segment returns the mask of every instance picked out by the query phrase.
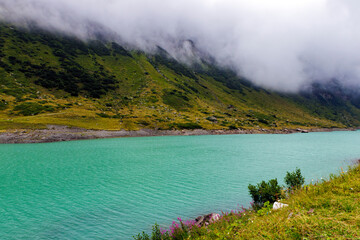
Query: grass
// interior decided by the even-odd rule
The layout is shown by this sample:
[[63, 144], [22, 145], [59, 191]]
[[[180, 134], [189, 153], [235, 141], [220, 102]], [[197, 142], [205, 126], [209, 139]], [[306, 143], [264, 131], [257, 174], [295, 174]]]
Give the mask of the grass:
[[[244, 83], [233, 74], [226, 73], [213, 66], [206, 67], [217, 69], [216, 76], [209, 72], [198, 73], [188, 69], [183, 65], [173, 62], [156, 62], [156, 57], [151, 57], [139, 51], [120, 52], [115, 50], [111, 44], [101, 46], [99, 42], [92, 46], [77, 40], [47, 33], [31, 33], [0, 23], [0, 54], [4, 57], [0, 57], [0, 122], [5, 122], [0, 129], [13, 129], [21, 126], [34, 128], [48, 124], [66, 125], [92, 129], [117, 130], [134, 130], [144, 128], [163, 129], [200, 127], [204, 129], [251, 129], [264, 128], [268, 129], [299, 128], [329, 128], [333, 127], [344, 128], [349, 121], [354, 125], [359, 124], [360, 109], [349, 107], [349, 113], [338, 113], [330, 108], [324, 107], [325, 116], [317, 114], [306, 106], [319, 106], [315, 104], [309, 104], [306, 98], [294, 98], [263, 90]], [[221, 74], [232, 78], [239, 89], [230, 88], [228, 84], [216, 80]], [[208, 121], [216, 115], [217, 121]], [[111, 118], [107, 116], [123, 116], [120, 118]], [[83, 78], [92, 80], [86, 82]]]
[[239, 211], [223, 214], [219, 220], [205, 227], [192, 227], [189, 232], [177, 234], [183, 238], [168, 238], [172, 239], [280, 239], [360, 239], [360, 164], [352, 167], [346, 172], [341, 172], [338, 176], [330, 175], [329, 179], [307, 185], [293, 192], [281, 201], [290, 206], [274, 211], [267, 208], [262, 211], [257, 212], [243, 209]]

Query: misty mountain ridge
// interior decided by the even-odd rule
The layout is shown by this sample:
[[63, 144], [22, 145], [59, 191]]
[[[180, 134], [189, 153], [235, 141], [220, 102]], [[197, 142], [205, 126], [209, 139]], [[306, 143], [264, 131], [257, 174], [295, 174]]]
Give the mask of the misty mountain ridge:
[[360, 35], [358, 29], [359, 4], [352, 1], [321, 1], [316, 3], [300, 0], [265, 3], [261, 0], [217, 1], [198, 0], [194, 1], [170, 1], [156, 0], [151, 2], [126, 0], [120, 1], [110, 1], [90, 0], [85, 4], [79, 1], [31, 0], [5, 0], [0, 3], [0, 19], [13, 24], [26, 25], [30, 23], [48, 31], [71, 35], [83, 40], [93, 40], [104, 39], [111, 42], [116, 42], [127, 49], [139, 49], [144, 52], [153, 53], [159, 45], [177, 60], [190, 63], [197, 58], [198, 54], [194, 54], [190, 43], [185, 40], [190, 39], [201, 53], [211, 56], [218, 65], [234, 70], [237, 74], [250, 80], [258, 86], [278, 91], [295, 92], [314, 81], [325, 81], [336, 78], [346, 87], [359, 87], [360, 75], [358, 69], [360, 58], [356, 53], [360, 51], [359, 44]]
[[171, 49], [177, 49], [171, 53], [160, 45], [148, 53], [117, 41], [111, 41], [106, 34], [95, 34], [92, 40], [85, 41], [69, 35], [46, 31], [34, 25], [21, 28], [2, 23], [0, 40], [1, 114], [4, 128], [23, 126], [42, 126], [46, 124], [59, 124], [97, 129], [125, 129], [129, 130], [145, 128], [168, 129], [188, 129], [203, 128], [207, 129], [264, 128], [294, 128], [359, 126], [360, 113], [359, 106], [359, 93], [357, 89], [349, 89], [333, 79], [329, 83], [319, 82], [311, 84], [298, 94], [277, 92], [259, 87], [230, 68], [223, 67], [207, 53], [199, 49], [194, 41], [188, 39], [173, 41]]
[[[234, 72], [241, 79], [245, 79], [245, 77], [238, 73], [238, 69], [241, 69], [241, 65], [236, 67], [228, 62], [223, 63], [218, 61], [209, 53], [198, 47], [194, 40], [190, 39], [175, 39], [170, 36], [163, 36], [163, 38], [166, 43], [163, 45], [154, 45], [148, 44], [147, 47], [141, 48], [134, 43], [128, 42], [121, 37], [121, 35], [111, 30], [105, 26], [95, 21], [88, 20], [82, 23], [84, 31], [79, 40], [89, 43], [94, 42], [101, 42], [102, 44], [106, 44], [110, 42], [115, 42], [120, 45], [125, 49], [129, 51], [140, 51], [152, 55], [159, 55], [166, 56], [170, 59], [174, 59], [179, 62], [186, 65], [195, 71], [203, 71], [208, 65]], [[355, 99], [360, 93], [360, 86], [354, 85], [346, 85], [341, 82], [348, 82], [351, 77], [342, 77], [341, 81], [331, 76], [330, 78], [310, 79], [299, 88], [296, 92], [306, 94], [307, 90], [313, 92], [313, 89], [320, 88], [330, 92], [336, 91], [336, 89], [340, 87], [346, 96], [350, 94]], [[16, 26], [17, 26], [24, 31], [44, 33], [50, 33], [56, 36], [62, 37], [66, 36], [67, 37], [76, 39], [80, 35], [75, 35], [70, 31], [62, 31], [52, 28], [45, 28], [40, 26], [38, 22], [27, 19], [21, 21], [17, 21]], [[279, 91], [275, 88], [269, 88], [262, 84], [253, 84], [268, 89]], [[309, 77], [314, 69], [308, 70], [304, 67], [304, 72], [309, 71]], [[247, 81], [252, 81], [252, 79], [247, 79]]]

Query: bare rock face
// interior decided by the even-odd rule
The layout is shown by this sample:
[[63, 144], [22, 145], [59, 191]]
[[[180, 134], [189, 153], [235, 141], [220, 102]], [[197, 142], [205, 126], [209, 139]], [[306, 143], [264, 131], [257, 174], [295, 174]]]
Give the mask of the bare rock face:
[[195, 219], [195, 224], [200, 227], [203, 226], [208, 226], [209, 224], [214, 222], [220, 219], [220, 215], [215, 213], [211, 213], [211, 214], [200, 216]]

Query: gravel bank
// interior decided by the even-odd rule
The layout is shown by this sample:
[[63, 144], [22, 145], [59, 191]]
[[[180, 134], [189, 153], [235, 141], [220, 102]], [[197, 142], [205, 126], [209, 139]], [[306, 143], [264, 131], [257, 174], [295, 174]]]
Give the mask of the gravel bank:
[[26, 129], [9, 131], [0, 133], [0, 143], [4, 144], [19, 143], [39, 143], [52, 142], [65, 141], [89, 139], [108, 138], [131, 137], [158, 136], [177, 136], [181, 135], [185, 136], [192, 135], [214, 135], [237, 134], [287, 134], [299, 132], [322, 132], [348, 130], [356, 130], [354, 129], [309, 129], [305, 130], [301, 129], [262, 129], [240, 130], [201, 130], [203, 129], [195, 130], [164, 130], [144, 129], [136, 131], [129, 131], [123, 130], [117, 131], [95, 130], [91, 130], [61, 126], [56, 126], [50, 125], [45, 129], [32, 130]]

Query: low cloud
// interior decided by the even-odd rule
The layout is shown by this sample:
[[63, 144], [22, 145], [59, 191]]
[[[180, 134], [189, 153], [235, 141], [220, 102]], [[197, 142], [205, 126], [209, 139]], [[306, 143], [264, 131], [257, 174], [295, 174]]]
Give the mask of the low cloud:
[[5, 20], [18, 23], [33, 21], [44, 28], [73, 34], [83, 39], [92, 38], [101, 28], [115, 39], [146, 51], [152, 51], [158, 44], [180, 60], [187, 60], [194, 55], [188, 42], [181, 42], [190, 38], [199, 50], [212, 56], [218, 64], [230, 67], [257, 84], [272, 89], [283, 91], [297, 91], [305, 85], [314, 81], [326, 81], [334, 78], [348, 86], [360, 87], [360, 1], [356, 0], [237, 0], [120, 0], [1, 0], [0, 5], [0, 16]]

